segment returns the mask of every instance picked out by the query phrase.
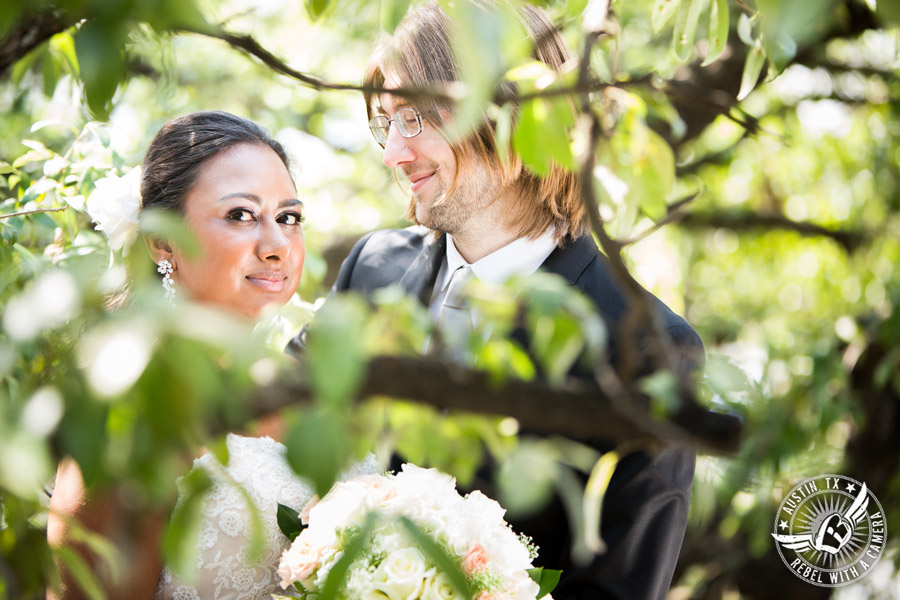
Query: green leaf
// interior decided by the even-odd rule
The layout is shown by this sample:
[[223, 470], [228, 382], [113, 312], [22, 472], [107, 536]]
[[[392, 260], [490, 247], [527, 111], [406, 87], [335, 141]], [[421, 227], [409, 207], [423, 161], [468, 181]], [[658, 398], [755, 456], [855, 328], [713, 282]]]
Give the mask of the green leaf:
[[73, 521], [69, 526], [69, 536], [72, 541], [83, 544], [99, 559], [99, 563], [95, 562], [95, 568], [101, 566], [109, 571], [112, 580], [118, 580], [124, 564], [123, 556], [118, 548], [107, 538], [84, 528], [78, 523]]
[[381, 0], [380, 13], [380, 23], [383, 30], [392, 35], [397, 26], [405, 15], [409, 7], [411, 0]]
[[720, 57], [726, 46], [729, 33], [729, 9], [727, 0], [713, 0], [710, 11], [709, 38], [709, 45], [706, 57], [701, 66], [706, 66], [712, 63]]
[[520, 109], [518, 121], [513, 140], [513, 147], [528, 167], [538, 175], [547, 176], [554, 162], [568, 168], [574, 168], [575, 163], [566, 128], [571, 121], [571, 112], [563, 99], [562, 104], [552, 103], [542, 97], [525, 103]]
[[585, 488], [584, 505], [584, 519], [587, 547], [596, 553], [601, 553], [605, 551], [605, 543], [600, 536], [601, 519], [603, 499], [611, 479], [619, 460], [618, 452], [611, 451], [602, 455], [593, 467]]
[[75, 36], [75, 49], [88, 106], [98, 118], [107, 119], [110, 109], [110, 104], [120, 82], [124, 80], [126, 73], [124, 51], [124, 30], [120, 29], [118, 24], [110, 25], [98, 20], [88, 20], [78, 31]]
[[305, 359], [317, 401], [334, 406], [344, 406], [356, 392], [365, 373], [366, 355], [359, 332], [363, 330], [366, 314], [366, 308], [359, 298], [354, 296], [339, 296], [330, 299], [318, 312], [308, 331]]
[[748, 96], [755, 87], [761, 71], [766, 59], [766, 56], [761, 42], [758, 39], [747, 55], [742, 77], [741, 86], [737, 98], [738, 101], [742, 100]]
[[465, 85], [458, 88], [463, 94], [454, 108], [454, 119], [448, 124], [447, 131], [452, 140], [463, 139], [482, 123], [498, 81], [513, 66], [530, 59], [531, 45], [510, 3], [492, 3], [490, 7], [470, 2], [442, 2], [441, 5], [454, 23], [453, 49], [459, 64], [459, 78]]
[[338, 415], [331, 411], [321, 411], [304, 412], [289, 427], [285, 441], [288, 462], [297, 474], [310, 480], [318, 493], [321, 498], [328, 492], [343, 466], [347, 452], [348, 438], [344, 422]]
[[567, 0], [566, 5], [566, 15], [570, 18], [574, 18], [580, 15], [584, 10], [588, 3], [588, 0]]
[[646, 146], [642, 155], [636, 164], [635, 174], [641, 181], [640, 207], [643, 212], [654, 221], [661, 221], [667, 214], [667, 199], [674, 183], [675, 175], [675, 167], [674, 154], [671, 148], [665, 140], [655, 132], [648, 128], [646, 136]]
[[650, 397], [652, 414], [658, 418], [663, 418], [677, 411], [681, 406], [681, 401], [678, 392], [678, 382], [676, 376], [669, 371], [661, 370], [643, 378], [639, 382], [639, 388]]
[[681, 3], [681, 0], [655, 0], [652, 10], [651, 19], [652, 30], [657, 34], [666, 25]]
[[205, 32], [212, 31], [212, 28], [197, 6], [196, 0], [159, 0], [153, 3], [137, 3], [135, 18], [145, 21], [158, 32], [186, 29], [190, 31]]
[[546, 569], [542, 567], [527, 569], [528, 576], [539, 585], [539, 591], [536, 597], [539, 600], [554, 590], [558, 583], [562, 574], [561, 570]]
[[705, 378], [709, 386], [717, 393], [724, 395], [730, 392], [745, 392], [750, 391], [752, 387], [745, 373], [725, 356], [721, 354], [711, 353], [707, 358], [705, 369]]
[[54, 551], [84, 594], [93, 600], [105, 600], [106, 596], [103, 592], [98, 580], [86, 562], [77, 552], [70, 548], [65, 546], [56, 547]]
[[738, 20], [737, 31], [739, 38], [744, 44], [751, 47], [754, 45], [753, 32], [753, 21], [746, 13], [741, 12]]
[[43, 81], [43, 90], [45, 95], [51, 98], [61, 75], [61, 72], [55, 60], [52, 60], [48, 55], [42, 62], [41, 66]]
[[472, 598], [475, 592], [457, 562], [430, 536], [423, 531], [412, 521], [405, 517], [400, 517], [399, 520], [421, 550], [435, 565], [439, 570], [443, 572], [454, 587], [465, 598]]
[[377, 518], [374, 513], [369, 513], [362, 527], [357, 530], [352, 534], [344, 545], [343, 554], [331, 569], [321, 591], [320, 600], [337, 600], [341, 588], [346, 580], [351, 565], [358, 559], [369, 544], [369, 538]]
[[34, 66], [39, 59], [46, 55], [46, 49], [40, 47], [30, 52], [13, 64], [10, 74], [10, 81], [15, 89], [18, 87], [26, 73]]
[[190, 573], [193, 568], [200, 526], [203, 516], [204, 495], [211, 483], [209, 476], [206, 471], [200, 468], [195, 468], [181, 479], [184, 495], [173, 511], [164, 536], [163, 545], [166, 562], [176, 574], [183, 576]]
[[331, 0], [304, 0], [304, 5], [310, 20], [314, 22], [321, 18], [329, 7]]
[[277, 507], [277, 523], [282, 533], [293, 542], [306, 526], [302, 522], [299, 515], [299, 512], [278, 502]]
[[73, 36], [67, 31], [53, 36], [50, 41], [50, 51], [59, 59], [63, 59], [73, 75], [79, 77], [79, 65]]
[[701, 11], [705, 0], [691, 0], [689, 5], [682, 3], [676, 18], [675, 26], [673, 36], [673, 45], [675, 53], [679, 60], [683, 61], [687, 61], [691, 54]]
[[876, 6], [876, 12], [883, 22], [885, 26], [896, 26], [900, 25], [900, 4], [886, 0], [880, 0]]
[[511, 103], [507, 103], [498, 109], [496, 117], [495, 137], [497, 150], [501, 163], [507, 164], [509, 160], [509, 156], [508, 149], [510, 149], [512, 134], [513, 112]]
[[522, 439], [513, 451], [504, 456], [497, 471], [497, 482], [503, 507], [513, 516], [532, 516], [552, 498], [554, 483], [561, 469], [553, 453], [548, 451], [547, 442]]
[[18, 239], [18, 231], [13, 227], [7, 225], [0, 220], [0, 246], [5, 247], [9, 247], [17, 243]]

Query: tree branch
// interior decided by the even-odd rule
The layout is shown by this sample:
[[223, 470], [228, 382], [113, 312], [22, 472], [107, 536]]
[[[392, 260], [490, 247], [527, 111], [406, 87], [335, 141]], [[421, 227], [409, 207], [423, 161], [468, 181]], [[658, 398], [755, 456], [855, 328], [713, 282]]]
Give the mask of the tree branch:
[[852, 253], [864, 243], [867, 237], [864, 232], [832, 229], [816, 224], [791, 220], [781, 215], [773, 214], [760, 214], [748, 211], [713, 213], [695, 212], [684, 215], [677, 221], [680, 226], [691, 228], [726, 228], [738, 231], [743, 231], [761, 229], [777, 229], [795, 232], [803, 236], [812, 237], [825, 237], [833, 240], [842, 246], [848, 253]]
[[13, 64], [56, 34], [60, 33], [76, 23], [76, 19], [58, 9], [52, 9], [36, 14], [26, 14], [0, 43], [0, 75], [4, 74]]
[[64, 207], [49, 208], [29, 210], [17, 212], [12, 213], [0, 214], [0, 219], [4, 219], [34, 214], [54, 212], [58, 212], [66, 210], [70, 207], [68, 206], [62, 206]]
[[[518, 420], [523, 430], [538, 433], [554, 433], [582, 439], [596, 438], [618, 442], [637, 440], [651, 444], [657, 441], [695, 443], [715, 453], [734, 453], [740, 446], [742, 423], [735, 417], [694, 408], [671, 415], [668, 422], [650, 417], [647, 397], [635, 395], [616, 399], [616, 404], [630, 407], [625, 412], [615, 407], [611, 399], [598, 388], [574, 381], [563, 388], [553, 388], [543, 382], [512, 379], [497, 385], [488, 373], [428, 358], [382, 356], [371, 359], [358, 397], [384, 396], [421, 402], [435, 407], [488, 415], [508, 415]], [[251, 402], [253, 412], [260, 416], [302, 403], [312, 402], [313, 394], [306, 378], [300, 375], [296, 380], [282, 382], [260, 389]], [[229, 426], [223, 422], [217, 428], [225, 432]]]

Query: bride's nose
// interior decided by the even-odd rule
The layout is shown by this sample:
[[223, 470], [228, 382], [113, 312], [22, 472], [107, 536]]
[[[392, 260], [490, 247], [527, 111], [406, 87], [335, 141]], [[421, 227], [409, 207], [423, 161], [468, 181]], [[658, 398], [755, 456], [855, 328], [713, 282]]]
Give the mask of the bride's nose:
[[259, 232], [259, 236], [257, 244], [257, 255], [262, 260], [283, 260], [287, 258], [289, 254], [291, 246], [289, 238], [278, 223], [273, 219], [265, 219], [260, 223]]

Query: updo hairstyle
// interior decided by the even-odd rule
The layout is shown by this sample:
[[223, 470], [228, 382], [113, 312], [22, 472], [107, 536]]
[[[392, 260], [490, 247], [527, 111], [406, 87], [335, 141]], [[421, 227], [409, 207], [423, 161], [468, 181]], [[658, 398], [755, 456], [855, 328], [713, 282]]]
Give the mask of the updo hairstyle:
[[258, 125], [251, 121], [223, 111], [201, 111], [178, 117], [166, 123], [156, 135], [150, 145], [143, 162], [141, 187], [142, 209], [160, 209], [183, 214], [185, 199], [195, 183], [202, 167], [206, 161], [235, 145], [245, 143], [269, 147], [277, 154], [291, 175], [290, 162], [283, 146]]

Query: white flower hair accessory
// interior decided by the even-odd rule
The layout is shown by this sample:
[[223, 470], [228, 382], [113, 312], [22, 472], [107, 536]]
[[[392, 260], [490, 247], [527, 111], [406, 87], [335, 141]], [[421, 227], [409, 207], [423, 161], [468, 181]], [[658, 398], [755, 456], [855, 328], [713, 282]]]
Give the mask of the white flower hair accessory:
[[104, 232], [108, 239], [110, 247], [115, 251], [122, 250], [122, 255], [126, 256], [131, 245], [138, 236], [138, 217], [141, 207], [140, 185], [141, 181], [141, 167], [135, 167], [122, 177], [112, 175], [99, 179], [94, 190], [87, 199], [86, 209], [93, 222], [97, 224], [96, 229]]

